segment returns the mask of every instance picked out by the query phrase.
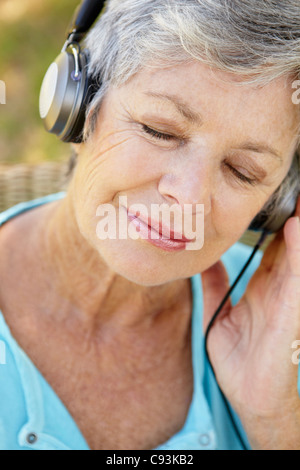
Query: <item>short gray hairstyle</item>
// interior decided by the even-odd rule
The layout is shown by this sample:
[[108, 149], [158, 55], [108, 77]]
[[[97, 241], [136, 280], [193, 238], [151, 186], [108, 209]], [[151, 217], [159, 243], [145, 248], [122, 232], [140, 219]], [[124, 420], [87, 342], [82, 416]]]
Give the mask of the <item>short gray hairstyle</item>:
[[[280, 76], [300, 77], [300, 0], [107, 0], [105, 10], [88, 34], [83, 45], [89, 50], [90, 58], [88, 74], [98, 81], [101, 86], [87, 109], [87, 117], [83, 135], [85, 141], [94, 130], [101, 103], [110, 85], [119, 86], [124, 83], [145, 66], [166, 67], [191, 61], [196, 59], [205, 63], [216, 69], [236, 74], [243, 78], [243, 84], [263, 85]], [[268, 204], [274, 208], [274, 200], [285, 195], [292, 185], [300, 190], [299, 176], [290, 171]], [[300, 167], [298, 150], [296, 157]]]

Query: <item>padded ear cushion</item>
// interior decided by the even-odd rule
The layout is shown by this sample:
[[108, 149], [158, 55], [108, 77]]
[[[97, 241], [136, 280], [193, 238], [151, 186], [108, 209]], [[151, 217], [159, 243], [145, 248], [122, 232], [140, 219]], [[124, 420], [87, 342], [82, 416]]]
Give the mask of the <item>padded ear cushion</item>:
[[55, 134], [64, 142], [73, 142], [78, 143], [82, 141], [82, 132], [84, 124], [86, 108], [95, 89], [88, 80], [87, 73], [88, 55], [86, 51], [81, 51], [77, 44], [78, 50], [78, 59], [79, 71], [76, 70], [76, 62], [73, 47], [69, 46], [66, 51], [63, 51], [50, 66], [46, 73], [41, 87], [39, 107], [40, 111], [40, 115], [48, 132]]
[[[283, 227], [287, 219], [292, 216], [295, 210], [299, 193], [300, 184], [296, 184], [291, 187], [289, 192], [283, 196], [279, 204], [272, 208], [271, 203], [267, 203], [259, 214], [254, 219], [249, 226], [248, 230], [260, 231], [264, 230], [270, 233], [275, 233]], [[299, 181], [299, 157], [297, 154], [293, 161], [290, 171], [294, 172]]]

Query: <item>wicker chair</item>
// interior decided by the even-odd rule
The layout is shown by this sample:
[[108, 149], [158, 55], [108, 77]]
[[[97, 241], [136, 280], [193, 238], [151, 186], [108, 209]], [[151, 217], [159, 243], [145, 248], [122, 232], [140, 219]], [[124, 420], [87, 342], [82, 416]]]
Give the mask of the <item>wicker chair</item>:
[[[59, 163], [47, 162], [36, 165], [28, 165], [22, 164], [11, 166], [0, 166], [0, 212], [18, 203], [34, 199], [53, 193], [65, 190], [67, 186], [67, 176], [66, 178], [68, 163]], [[259, 235], [253, 232], [247, 231], [240, 240], [247, 245], [254, 246], [258, 239]], [[265, 241], [262, 248], [264, 251], [274, 236], [269, 236]]]
[[67, 179], [66, 175], [67, 171], [67, 164], [48, 162], [36, 165], [25, 165], [23, 164], [11, 166], [0, 166], [0, 212], [18, 203], [34, 199], [66, 189]]

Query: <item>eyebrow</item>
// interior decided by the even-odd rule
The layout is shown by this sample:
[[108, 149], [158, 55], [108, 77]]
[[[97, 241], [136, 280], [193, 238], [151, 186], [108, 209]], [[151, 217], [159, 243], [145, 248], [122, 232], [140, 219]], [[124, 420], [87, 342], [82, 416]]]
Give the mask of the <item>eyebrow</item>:
[[[147, 91], [143, 93], [148, 96], [160, 99], [165, 100], [174, 104], [180, 114], [191, 123], [199, 125], [203, 124], [203, 119], [200, 113], [193, 110], [177, 96], [170, 94], [165, 94], [151, 91]], [[269, 154], [274, 157], [283, 164], [283, 159], [281, 156], [274, 148], [267, 144], [262, 142], [250, 142], [250, 141], [242, 144], [237, 150], [246, 150], [251, 151], [257, 153], [265, 154]]]
[[177, 109], [177, 110], [181, 115], [183, 117], [191, 123], [201, 125], [203, 121], [201, 114], [191, 109], [187, 104], [180, 100], [180, 98], [175, 95], [157, 93], [157, 92], [148, 91], [144, 93], [148, 96], [165, 100], [174, 104]]
[[257, 153], [262, 153], [266, 154], [267, 153], [274, 157], [282, 163], [283, 163], [283, 159], [279, 153], [272, 147], [267, 144], [258, 142], [245, 142], [245, 143], [241, 145], [238, 149], [239, 150], [248, 150]]

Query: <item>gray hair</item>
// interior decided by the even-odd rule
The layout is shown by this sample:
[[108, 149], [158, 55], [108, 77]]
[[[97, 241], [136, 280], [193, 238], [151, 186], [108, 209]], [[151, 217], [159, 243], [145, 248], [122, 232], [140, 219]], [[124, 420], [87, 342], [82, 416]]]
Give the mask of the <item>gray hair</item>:
[[[191, 61], [196, 59], [216, 69], [237, 74], [243, 78], [242, 84], [264, 85], [281, 76], [300, 77], [300, 9], [299, 0], [138, 0], [108, 0], [104, 12], [86, 37], [83, 45], [89, 50], [90, 58], [88, 74], [100, 82], [101, 86], [87, 109], [87, 117], [83, 135], [86, 141], [94, 130], [98, 113], [104, 96], [110, 85], [120, 86], [145, 66], [166, 67]], [[285, 195], [292, 185], [297, 185], [300, 192], [299, 173], [290, 172], [275, 193], [270, 205], [274, 208], [274, 200]], [[299, 151], [297, 157], [299, 167]]]

